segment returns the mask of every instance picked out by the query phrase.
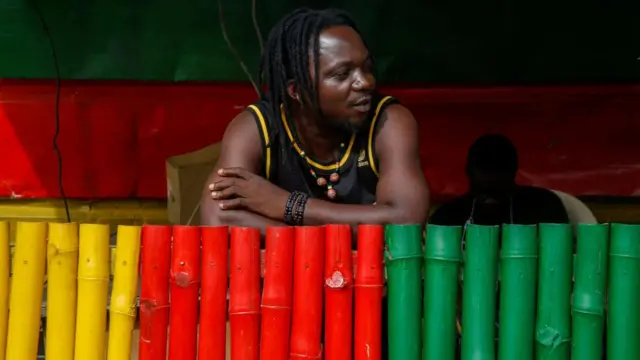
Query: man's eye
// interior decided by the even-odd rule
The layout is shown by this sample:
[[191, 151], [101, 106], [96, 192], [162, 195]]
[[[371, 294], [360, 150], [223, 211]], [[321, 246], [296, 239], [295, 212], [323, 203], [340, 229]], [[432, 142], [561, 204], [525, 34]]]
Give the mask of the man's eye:
[[349, 72], [345, 71], [341, 71], [343, 72], [339, 72], [334, 76], [337, 78], [342, 80], [346, 79], [349, 75]]

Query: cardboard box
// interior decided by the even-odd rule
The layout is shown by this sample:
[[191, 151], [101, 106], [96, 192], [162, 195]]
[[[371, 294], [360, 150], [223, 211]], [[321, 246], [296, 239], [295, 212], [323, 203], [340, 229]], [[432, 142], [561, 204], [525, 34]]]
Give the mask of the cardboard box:
[[168, 197], [168, 219], [171, 224], [187, 225], [200, 225], [200, 216], [199, 205], [204, 187], [207, 179], [213, 170], [218, 159], [221, 147], [221, 143], [217, 143], [193, 152], [175, 156], [168, 158], [166, 162], [166, 169]]

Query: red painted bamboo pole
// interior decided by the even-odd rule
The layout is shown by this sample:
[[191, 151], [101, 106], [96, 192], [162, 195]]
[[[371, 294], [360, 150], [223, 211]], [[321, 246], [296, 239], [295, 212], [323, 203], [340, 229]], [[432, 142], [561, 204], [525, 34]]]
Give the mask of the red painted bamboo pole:
[[266, 244], [264, 286], [262, 301], [262, 314], [260, 356], [260, 360], [280, 360], [287, 359], [289, 354], [289, 335], [291, 322], [292, 300], [294, 232], [294, 227], [268, 227], [266, 233]]
[[139, 352], [139, 360], [145, 360], [166, 359], [167, 339], [167, 331], [169, 323], [169, 284], [172, 226], [147, 226], [142, 227], [141, 262], [140, 329]]
[[321, 340], [324, 255], [324, 227], [307, 226], [295, 228], [293, 277], [293, 306], [291, 335], [290, 360], [301, 359], [320, 359], [322, 355]]
[[230, 283], [230, 294], [229, 309], [231, 333], [231, 360], [259, 360], [260, 326], [260, 233], [258, 229], [241, 227], [231, 227]]
[[353, 304], [353, 271], [351, 245], [351, 229], [349, 225], [326, 225], [325, 230], [326, 234], [325, 239], [325, 321], [324, 360], [350, 360], [352, 356]]
[[228, 275], [229, 233], [228, 226], [219, 226], [215, 227], [202, 227], [202, 272], [200, 300], [200, 318], [198, 348], [198, 360], [225, 360], [226, 346], [227, 293]]
[[197, 328], [198, 298], [200, 278], [200, 228], [188, 226], [174, 226], [173, 237], [173, 249], [170, 274], [171, 288], [170, 325], [169, 336], [169, 360], [196, 360], [197, 342]]
[[384, 244], [384, 231], [382, 226], [376, 225], [360, 225], [358, 229], [358, 247], [355, 299], [355, 321], [354, 360], [381, 360], [381, 344], [382, 302], [384, 279], [383, 248]]

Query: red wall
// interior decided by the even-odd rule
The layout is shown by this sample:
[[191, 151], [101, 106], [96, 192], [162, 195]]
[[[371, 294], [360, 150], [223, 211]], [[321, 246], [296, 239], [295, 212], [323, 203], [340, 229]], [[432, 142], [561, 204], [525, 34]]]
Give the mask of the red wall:
[[[521, 162], [520, 181], [585, 195], [640, 196], [640, 86], [574, 87], [457, 89], [389, 88], [383, 90], [397, 97], [412, 110], [419, 122], [422, 140], [421, 153], [425, 173], [435, 197], [441, 199], [462, 193], [467, 188], [463, 170], [467, 148], [476, 137], [486, 132], [502, 132], [510, 136], [520, 150]], [[93, 82], [64, 82], [61, 93], [59, 146], [62, 152], [64, 185], [67, 196], [74, 198], [164, 198], [166, 193], [164, 162], [167, 156], [189, 152], [220, 140], [225, 126], [236, 113], [256, 98], [252, 88], [243, 84], [156, 84]], [[52, 145], [55, 128], [55, 84], [51, 82], [0, 81], [0, 196], [35, 198], [59, 196], [57, 161]]]

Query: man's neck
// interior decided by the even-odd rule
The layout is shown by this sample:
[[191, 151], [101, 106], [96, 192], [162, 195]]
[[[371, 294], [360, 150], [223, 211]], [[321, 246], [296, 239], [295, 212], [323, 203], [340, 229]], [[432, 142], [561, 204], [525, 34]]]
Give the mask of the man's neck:
[[311, 156], [320, 161], [336, 161], [340, 149], [340, 144], [347, 142], [349, 135], [326, 126], [322, 126], [322, 121], [315, 116], [299, 109], [294, 109], [290, 123], [295, 129], [298, 140], [306, 152]]
[[506, 201], [513, 197], [517, 191], [518, 187], [515, 183], [511, 185], [502, 188], [498, 191], [494, 192], [490, 192], [476, 191], [471, 190], [470, 193], [476, 200], [486, 204], [499, 203]]

